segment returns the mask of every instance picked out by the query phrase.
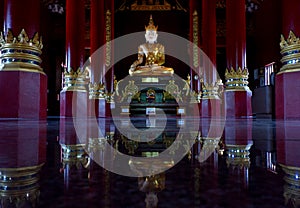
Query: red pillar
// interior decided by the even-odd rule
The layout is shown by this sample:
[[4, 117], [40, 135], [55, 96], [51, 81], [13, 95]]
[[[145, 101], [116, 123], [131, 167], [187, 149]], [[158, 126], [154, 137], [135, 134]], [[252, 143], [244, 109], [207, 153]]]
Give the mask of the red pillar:
[[[224, 95], [225, 103], [225, 111], [227, 117], [245, 117], [252, 116], [252, 110], [251, 101], [252, 93], [248, 87], [249, 86], [245, 86], [245, 82], [241, 82], [243, 75], [238, 69], [240, 68], [244, 71], [247, 67], [246, 60], [246, 18], [245, 1], [226, 0], [226, 45], [227, 67], [230, 71], [233, 68], [236, 75], [232, 76], [232, 75], [227, 78], [226, 77], [227, 81]], [[232, 82], [227, 82], [232, 79], [238, 82], [238, 86], [230, 86]]]
[[214, 97], [209, 96], [215, 89], [209, 87], [209, 85], [215, 85], [217, 81], [216, 62], [216, 0], [203, 0], [202, 3], [202, 48], [205, 55], [201, 64], [203, 68], [203, 77], [204, 85], [206, 85], [204, 90], [209, 90], [208, 95], [204, 94], [201, 101], [201, 116], [220, 116], [221, 111], [221, 103], [219, 98], [214, 96]]
[[300, 2], [296, 0], [285, 0], [287, 1], [282, 1], [281, 5], [282, 11], [282, 34], [286, 37], [288, 37], [289, 33], [291, 30], [297, 35], [299, 35], [300, 33], [300, 13], [299, 15]]
[[[105, 1], [93, 0], [91, 2], [91, 13], [90, 34], [90, 38], [91, 52], [90, 50], [91, 58], [91, 83], [95, 84], [99, 87], [103, 83], [103, 79], [105, 67], [105, 53], [100, 52], [104, 50], [98, 50], [99, 48], [104, 46], [105, 42]], [[94, 98], [90, 98], [89, 101], [90, 111], [89, 115], [98, 117], [100, 115], [105, 115], [105, 105], [106, 103], [104, 95], [105, 91], [99, 96]]]
[[0, 0], [0, 31], [1, 31], [5, 28], [3, 27], [4, 25], [4, 0]]
[[[276, 102], [275, 104], [276, 118], [281, 119], [298, 119], [300, 116], [300, 109], [296, 106], [300, 106], [300, 96], [298, 92], [299, 87], [297, 83], [300, 78], [300, 68], [297, 62], [294, 64], [287, 64], [283, 63], [282, 71], [276, 75], [276, 81], [275, 90], [276, 94], [275, 96]], [[282, 33], [286, 42], [289, 38], [289, 34], [291, 30], [298, 38], [300, 35], [300, 16], [299, 12], [300, 2], [296, 0], [289, 0], [282, 2]], [[286, 47], [281, 48], [282, 51], [286, 51], [283, 53], [292, 52], [294, 57], [296, 57], [299, 55], [297, 51], [300, 48], [295, 44], [291, 44], [290, 48]], [[282, 58], [288, 59], [287, 58], [291, 61], [296, 58], [286, 56]], [[283, 67], [285, 70], [283, 71]]]
[[246, 68], [246, 20], [245, 1], [226, 0], [226, 48], [227, 64], [227, 68], [231, 68], [238, 69], [239, 67], [243, 69]]
[[85, 28], [85, 6], [84, 1], [77, 1], [75, 2], [71, 0], [67, 0], [66, 3], [66, 63], [67, 69], [73, 68], [73, 70], [77, 70], [78, 68], [83, 66], [85, 60], [84, 59], [84, 48], [85, 44], [84, 40]]
[[216, 65], [216, 0], [203, 0], [202, 3], [202, 48], [204, 52], [210, 59], [212, 63], [212, 64]]
[[[3, 23], [4, 35], [6, 36], [9, 30], [13, 32], [13, 36], [17, 39], [17, 44], [7, 44], [5, 43], [0, 46], [0, 61], [4, 64], [1, 68], [0, 77], [0, 92], [1, 96], [0, 107], [0, 117], [9, 118], [30, 118], [45, 119], [47, 115], [47, 78], [40, 66], [40, 56], [42, 47], [38, 44], [30, 44], [36, 32], [40, 32], [40, 0], [32, 0], [26, 1], [26, 4], [20, 4], [20, 1], [14, 0], [4, 0], [0, 1], [1, 5], [0, 13], [4, 19], [0, 19]], [[23, 36], [27, 35], [30, 40], [24, 39], [26, 40], [19, 44], [18, 35], [22, 32]], [[15, 51], [7, 53], [8, 50]], [[18, 52], [22, 49], [22, 53]]]
[[[82, 69], [84, 63], [85, 53], [84, 46], [85, 48], [85, 5], [84, 1], [77, 1], [67, 0], [66, 3], [66, 58], [65, 63], [66, 69], [65, 73], [69, 74], [72, 71], [82, 71], [85, 69]], [[87, 86], [81, 86], [81, 90], [78, 90], [76, 86], [66, 87], [66, 85], [60, 94], [60, 116], [72, 117], [72, 108], [78, 108], [76, 107], [86, 108], [83, 110], [87, 110], [87, 93], [85, 87]], [[81, 102], [81, 105], [77, 106], [73, 105], [73, 96], [76, 96], [77, 101]], [[77, 75], [73, 75], [72, 79], [77, 80]]]
[[7, 33], [8, 29], [12, 29], [14, 31], [15, 35], [19, 34], [23, 28], [25, 29], [29, 37], [33, 37], [34, 33], [41, 31], [40, 30], [40, 1], [36, 0], [29, 0], [22, 4], [17, 0], [4, 0], [4, 32]]

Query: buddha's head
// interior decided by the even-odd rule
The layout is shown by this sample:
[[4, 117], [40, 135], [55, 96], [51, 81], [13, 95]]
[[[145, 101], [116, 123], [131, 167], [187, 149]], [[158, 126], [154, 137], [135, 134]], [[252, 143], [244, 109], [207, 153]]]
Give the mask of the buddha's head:
[[155, 26], [152, 18], [152, 16], [151, 14], [148, 26], [145, 26], [146, 32], [145, 34], [146, 42], [151, 43], [155, 43], [157, 40], [157, 35], [158, 37], [157, 30], [158, 26]]

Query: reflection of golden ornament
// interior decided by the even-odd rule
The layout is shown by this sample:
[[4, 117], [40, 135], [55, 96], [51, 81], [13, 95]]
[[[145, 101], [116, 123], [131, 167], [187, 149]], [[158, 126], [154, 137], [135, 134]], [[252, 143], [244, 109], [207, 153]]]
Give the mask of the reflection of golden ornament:
[[44, 73], [40, 65], [42, 61], [40, 57], [41, 53], [42, 53], [41, 49], [43, 48], [42, 39], [37, 32], [31, 40], [23, 28], [21, 32], [17, 37], [14, 37], [12, 31], [9, 29], [5, 37], [1, 31], [0, 36], [0, 59], [2, 66], [1, 70], [10, 71], [8, 70], [26, 71]]
[[298, 167], [287, 166], [282, 164], [280, 164], [280, 165], [285, 173], [284, 179], [285, 183], [284, 187], [284, 191], [283, 195], [285, 199], [285, 205], [287, 205], [291, 204], [293, 206], [291, 207], [299, 208], [300, 206], [300, 168]]
[[39, 185], [39, 173], [43, 164], [29, 167], [13, 168], [0, 168], [0, 197], [1, 207], [21, 207], [25, 202], [29, 202], [31, 207], [36, 207], [38, 203], [40, 194]]
[[90, 159], [86, 153], [84, 147], [86, 146], [83, 144], [69, 145], [61, 144], [62, 152], [62, 157], [63, 169], [68, 168], [68, 169], [74, 166], [79, 169], [82, 167], [87, 168], [89, 165]]
[[240, 67], [236, 70], [235, 71], [232, 67], [230, 70], [230, 72], [227, 68], [225, 72], [226, 86], [226, 90], [248, 90], [248, 77], [249, 73], [247, 68], [243, 69], [243, 71]]
[[250, 156], [249, 158], [250, 153], [250, 149], [252, 145], [252, 143], [251, 143], [247, 145], [232, 145], [226, 144], [226, 154], [227, 152], [226, 162], [228, 167], [239, 168], [249, 168], [250, 166]]

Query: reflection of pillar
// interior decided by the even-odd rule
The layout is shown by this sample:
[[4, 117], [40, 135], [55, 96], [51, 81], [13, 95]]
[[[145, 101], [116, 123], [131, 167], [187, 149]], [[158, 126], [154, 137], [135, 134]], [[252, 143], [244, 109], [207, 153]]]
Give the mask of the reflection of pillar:
[[229, 120], [227, 119], [224, 132], [225, 141], [226, 161], [228, 167], [232, 170], [234, 175], [238, 173], [238, 177], [243, 177], [244, 186], [248, 187], [250, 160], [250, 149], [253, 143], [252, 138], [252, 119], [238, 120]]
[[1, 63], [0, 74], [0, 92], [1, 96], [0, 107], [0, 117], [46, 118], [47, 100], [47, 78], [40, 66], [41, 62], [40, 55], [41, 55], [42, 43], [37, 32], [40, 32], [40, 1], [36, 0], [30, 0], [21, 6], [19, 1], [15, 0], [0, 1], [3, 5], [0, 10], [3, 9], [0, 14], [4, 14], [4, 33], [0, 38], [0, 59]]
[[[87, 75], [81, 67], [83, 67], [85, 55], [84, 46], [85, 22], [85, 8], [84, 1], [78, 1], [74, 2], [70, 0], [66, 0], [66, 57], [65, 64], [66, 68], [64, 74], [64, 86], [61, 92], [60, 107], [60, 115], [69, 117], [74, 116], [72, 113], [72, 109], [81, 106], [81, 108], [87, 108], [86, 104], [87, 100], [86, 83], [86, 79]], [[73, 96], [76, 96], [75, 100], [79, 102], [77, 106], [72, 100]]]
[[10, 122], [10, 125], [1, 126], [3, 123], [0, 124], [0, 129], [7, 129], [4, 131], [0, 131], [0, 158], [5, 158], [0, 160], [0, 197], [1, 207], [37, 207], [40, 195], [39, 174], [42, 167], [45, 162], [46, 156], [46, 129], [47, 125], [46, 122], [33, 122], [32, 120], [28, 122], [23, 120], [24, 121], [16, 121]]
[[276, 118], [284, 119], [295, 118], [300, 118], [300, 109], [295, 106], [300, 106], [300, 96], [297, 92], [298, 86], [298, 81], [300, 78], [299, 51], [300, 45], [298, 40], [296, 36], [300, 36], [300, 18], [299, 11], [296, 9], [300, 7], [300, 2], [295, 0], [289, 0], [282, 3], [282, 24], [283, 34], [280, 45], [281, 49], [281, 53], [283, 57], [281, 61], [283, 65], [279, 72], [276, 76], [276, 83], [275, 88], [276, 96]]
[[294, 122], [289, 121], [289, 122], [282, 121], [276, 123], [276, 138], [277, 162], [283, 170], [285, 174], [284, 179], [285, 183], [283, 189], [283, 195], [285, 199], [285, 204], [289, 207], [300, 207], [300, 190], [299, 186], [300, 182], [300, 159], [299, 161], [300, 154], [299, 150], [300, 146], [300, 141], [296, 139], [300, 137], [299, 130], [299, 125]]
[[252, 114], [251, 99], [252, 93], [248, 87], [248, 71], [246, 68], [246, 20], [245, 1], [226, 0], [226, 47], [227, 65], [227, 69], [229, 69], [230, 73], [226, 70], [225, 79], [226, 77], [226, 87], [224, 96], [225, 100], [226, 115], [229, 117], [251, 116]]
[[[60, 141], [61, 149], [62, 154], [61, 155], [62, 169], [61, 169], [64, 175], [64, 186], [66, 191], [70, 190], [74, 184], [78, 182], [81, 177], [87, 177], [87, 168], [89, 164], [89, 158], [85, 150], [85, 147], [87, 139], [87, 130], [83, 129], [79, 131], [74, 127], [79, 124], [74, 120], [76, 119], [70, 118], [61, 118], [60, 121], [59, 137]], [[85, 121], [81, 122], [82, 126], [86, 126]], [[77, 135], [78, 132], [78, 137]]]

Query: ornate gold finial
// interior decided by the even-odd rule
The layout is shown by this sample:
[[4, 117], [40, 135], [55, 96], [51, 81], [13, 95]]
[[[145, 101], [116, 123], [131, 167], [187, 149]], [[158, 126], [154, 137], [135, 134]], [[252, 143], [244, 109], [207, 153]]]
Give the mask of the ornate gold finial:
[[88, 83], [88, 71], [86, 70], [84, 71], [79, 68], [79, 69], [75, 71], [71, 68], [70, 70], [65, 69], [64, 74], [63, 81], [64, 79], [63, 87], [63, 91], [86, 91], [86, 90]]
[[149, 30], [153, 31], [157, 31], [158, 26], [155, 26], [153, 20], [152, 15], [150, 15], [150, 18], [148, 26], [145, 26], [146, 31], [151, 31]]
[[242, 70], [239, 66], [238, 70], [234, 70], [232, 67], [230, 70], [230, 72], [227, 68], [225, 72], [226, 85], [226, 89], [244, 89], [244, 90], [248, 89], [248, 79], [249, 73], [247, 68], [246, 68]]
[[43, 73], [40, 65], [42, 61], [40, 57], [41, 53], [42, 53], [41, 49], [43, 48], [42, 39], [36, 32], [31, 40], [23, 28], [20, 33], [17, 37], [14, 36], [12, 31], [8, 30], [5, 36], [1, 31], [0, 36], [0, 58], [2, 66], [1, 70], [15, 70], [36, 72]]
[[280, 45], [282, 57], [281, 61], [283, 65], [281, 69], [280, 70], [281, 72], [279, 73], [285, 72], [296, 71], [300, 71], [300, 52], [299, 54], [300, 46], [300, 41], [299, 37], [295, 37], [297, 36], [292, 32], [294, 31], [290, 31], [289, 34], [288, 38], [285, 40], [284, 36], [282, 34], [281, 37]]

